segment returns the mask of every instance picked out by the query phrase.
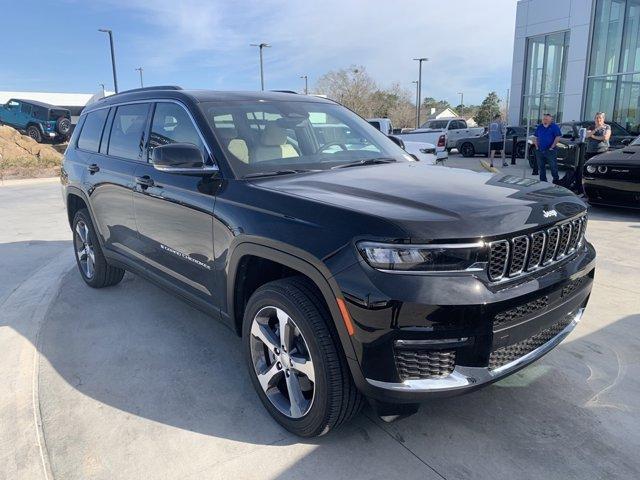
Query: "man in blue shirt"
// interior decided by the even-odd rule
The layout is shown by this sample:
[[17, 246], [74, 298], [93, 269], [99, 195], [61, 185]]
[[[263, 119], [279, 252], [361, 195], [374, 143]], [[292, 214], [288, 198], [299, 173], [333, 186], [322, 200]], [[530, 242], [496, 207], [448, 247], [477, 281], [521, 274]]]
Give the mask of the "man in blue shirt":
[[539, 169], [540, 181], [547, 181], [546, 172], [546, 162], [548, 162], [550, 167], [554, 183], [559, 180], [558, 171], [556, 146], [561, 137], [561, 131], [558, 125], [553, 122], [552, 114], [546, 113], [543, 116], [542, 123], [538, 125], [534, 133], [536, 150], [535, 153]]

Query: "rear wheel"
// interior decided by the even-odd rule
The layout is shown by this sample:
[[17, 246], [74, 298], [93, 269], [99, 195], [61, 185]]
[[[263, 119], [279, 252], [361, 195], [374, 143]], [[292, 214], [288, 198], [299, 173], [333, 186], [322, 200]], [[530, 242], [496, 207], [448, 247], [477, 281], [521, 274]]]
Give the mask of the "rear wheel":
[[34, 140], [39, 143], [42, 143], [42, 135], [40, 130], [37, 126], [33, 125], [29, 125], [26, 131], [28, 136]]
[[535, 150], [532, 148], [529, 149], [528, 158], [529, 156], [528, 161], [530, 166], [534, 171], [537, 170], [537, 161], [535, 155]]
[[243, 326], [243, 339], [246, 357], [252, 382], [263, 404], [275, 420], [292, 433], [306, 437], [322, 435], [353, 417], [361, 408], [363, 399], [354, 384], [342, 353], [339, 349], [337, 335], [333, 334], [330, 326], [331, 318], [323, 302], [306, 279], [296, 277], [274, 281], [260, 287], [250, 298], [245, 311]]
[[94, 229], [88, 210], [82, 209], [75, 214], [72, 226], [73, 230], [73, 236], [74, 250], [78, 268], [85, 283], [94, 288], [101, 288], [114, 285], [120, 282], [124, 276], [125, 270], [109, 265], [103, 254]]
[[475, 154], [475, 150], [474, 145], [468, 142], [463, 144], [460, 148], [460, 153], [461, 153], [463, 157], [473, 157]]
[[71, 123], [70, 119], [64, 117], [60, 117], [56, 122], [56, 130], [61, 136], [65, 137], [69, 135], [71, 128]]
[[525, 142], [520, 142], [516, 144], [516, 154], [517, 158], [525, 158], [525, 154], [526, 146]]

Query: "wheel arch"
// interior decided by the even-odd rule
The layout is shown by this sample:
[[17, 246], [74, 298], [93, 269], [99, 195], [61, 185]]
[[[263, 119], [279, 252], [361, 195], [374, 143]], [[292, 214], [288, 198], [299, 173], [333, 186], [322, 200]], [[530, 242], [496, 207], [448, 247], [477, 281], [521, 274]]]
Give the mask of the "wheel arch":
[[101, 246], [104, 246], [102, 235], [96, 222], [96, 218], [87, 195], [79, 188], [72, 186], [66, 186], [65, 199], [68, 219], [70, 227], [73, 228], [73, 219], [77, 211], [83, 208], [87, 209], [95, 229], [98, 240]]
[[[267, 262], [271, 265], [279, 265], [287, 272], [306, 277], [315, 287], [325, 303], [346, 357], [355, 358], [352, 344], [337, 301], [341, 296], [340, 290], [337, 284], [326, 267], [306, 252], [290, 247], [286, 249], [281, 245], [268, 245], [269, 240], [264, 239], [264, 244], [259, 240], [253, 239], [236, 244], [232, 251], [227, 269], [226, 302], [226, 314], [238, 335], [242, 335], [242, 321], [246, 302], [251, 293], [261, 285], [275, 279], [268, 274], [259, 285], [245, 285], [247, 265], [253, 262]], [[284, 278], [292, 275], [284, 275], [276, 278]]]

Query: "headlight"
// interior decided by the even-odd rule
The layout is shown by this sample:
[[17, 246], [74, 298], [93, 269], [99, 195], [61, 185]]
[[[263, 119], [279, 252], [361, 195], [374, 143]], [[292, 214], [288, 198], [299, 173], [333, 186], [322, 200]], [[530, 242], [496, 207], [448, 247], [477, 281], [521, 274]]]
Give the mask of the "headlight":
[[588, 165], [587, 167], [586, 165], [586, 171], [591, 174], [592, 174], [596, 172], [596, 167], [592, 165]]
[[471, 244], [409, 245], [384, 244], [371, 242], [360, 242], [357, 246], [360, 253], [370, 266], [379, 270], [392, 271], [438, 272], [451, 271], [473, 271], [482, 269], [482, 265], [476, 265], [483, 261], [483, 255], [485, 251], [485, 244], [481, 242]]
[[423, 148], [419, 149], [421, 153], [426, 154], [433, 154], [435, 153], [435, 149], [429, 148]]

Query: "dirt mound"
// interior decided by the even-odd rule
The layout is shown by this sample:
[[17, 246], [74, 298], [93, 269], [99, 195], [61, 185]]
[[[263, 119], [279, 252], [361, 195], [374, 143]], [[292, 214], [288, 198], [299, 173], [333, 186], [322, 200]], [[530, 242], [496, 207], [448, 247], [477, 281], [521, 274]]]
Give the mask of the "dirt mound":
[[38, 143], [30, 137], [21, 134], [13, 128], [5, 125], [0, 125], [0, 173], [3, 178], [19, 178], [53, 176], [58, 175], [63, 155], [51, 145]]

